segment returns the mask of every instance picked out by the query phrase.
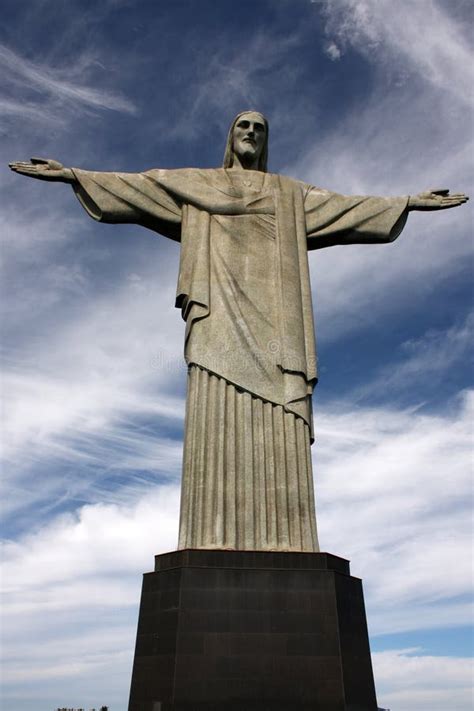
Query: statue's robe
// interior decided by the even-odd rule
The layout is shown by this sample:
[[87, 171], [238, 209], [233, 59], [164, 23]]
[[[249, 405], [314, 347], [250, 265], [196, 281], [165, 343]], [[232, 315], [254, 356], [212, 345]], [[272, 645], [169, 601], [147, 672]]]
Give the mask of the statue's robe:
[[74, 169], [76, 195], [92, 218], [109, 223], [136, 223], [182, 243], [176, 303], [186, 322], [185, 357], [189, 367], [181, 505], [179, 547], [318, 551], [310, 447], [312, 439], [311, 395], [317, 379], [317, 369], [307, 251], [338, 244], [392, 242], [402, 230], [407, 216], [407, 198], [381, 198], [339, 195], [282, 176], [254, 171], [215, 169], [152, 170], [141, 174], [91, 172]]

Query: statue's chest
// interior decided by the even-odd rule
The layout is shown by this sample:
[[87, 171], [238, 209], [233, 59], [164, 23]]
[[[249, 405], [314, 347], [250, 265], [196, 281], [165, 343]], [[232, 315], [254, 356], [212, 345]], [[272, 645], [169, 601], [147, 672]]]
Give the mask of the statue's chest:
[[269, 186], [267, 185], [268, 181], [266, 174], [257, 171], [231, 170], [225, 171], [226, 181], [225, 189], [234, 196], [242, 198], [253, 197], [258, 194], [267, 192]]

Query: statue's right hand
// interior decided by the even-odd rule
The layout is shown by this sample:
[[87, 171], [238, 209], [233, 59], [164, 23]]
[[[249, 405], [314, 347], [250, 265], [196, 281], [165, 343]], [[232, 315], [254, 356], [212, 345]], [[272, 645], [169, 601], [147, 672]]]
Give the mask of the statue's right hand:
[[30, 161], [21, 161], [9, 163], [10, 169], [15, 172], [30, 177], [43, 180], [62, 182], [74, 182], [74, 176], [71, 170], [65, 167], [58, 161], [51, 159], [37, 158], [33, 157]]

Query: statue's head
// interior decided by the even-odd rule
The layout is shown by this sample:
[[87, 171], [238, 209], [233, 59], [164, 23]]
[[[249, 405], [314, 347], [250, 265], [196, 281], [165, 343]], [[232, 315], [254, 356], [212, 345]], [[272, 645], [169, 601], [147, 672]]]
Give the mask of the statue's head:
[[245, 160], [251, 161], [256, 158], [258, 159], [257, 165], [257, 169], [263, 172], [267, 172], [268, 144], [268, 122], [264, 116], [259, 112], [253, 111], [246, 111], [238, 114], [232, 123], [228, 135], [223, 165], [224, 168], [231, 168], [234, 164], [234, 159], [236, 154]]

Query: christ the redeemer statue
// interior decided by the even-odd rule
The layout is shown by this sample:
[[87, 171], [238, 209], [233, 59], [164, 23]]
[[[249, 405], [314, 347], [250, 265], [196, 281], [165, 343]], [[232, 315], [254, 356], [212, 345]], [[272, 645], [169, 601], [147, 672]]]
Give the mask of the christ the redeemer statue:
[[34, 159], [9, 165], [15, 172], [38, 179], [70, 183], [83, 207], [96, 220], [108, 223], [136, 223], [181, 243], [181, 257], [176, 302], [186, 323], [185, 358], [189, 366], [180, 519], [179, 548], [251, 550], [318, 551], [310, 446], [313, 438], [311, 399], [317, 376], [310, 284], [307, 251], [335, 245], [392, 242], [401, 233], [410, 210], [434, 210], [450, 208], [466, 202], [467, 196], [437, 189], [409, 197], [388, 198], [341, 195], [267, 171], [268, 123], [261, 113], [250, 111], [239, 114], [231, 124], [222, 169], [151, 170], [143, 173], [96, 172], [64, 167], [55, 160]]

